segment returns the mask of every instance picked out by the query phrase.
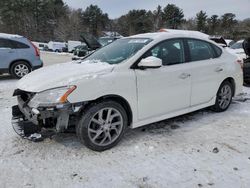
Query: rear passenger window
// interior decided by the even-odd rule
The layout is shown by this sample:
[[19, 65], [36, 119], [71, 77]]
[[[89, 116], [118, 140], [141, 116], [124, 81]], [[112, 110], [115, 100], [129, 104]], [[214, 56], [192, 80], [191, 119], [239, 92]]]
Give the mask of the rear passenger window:
[[12, 48], [12, 45], [10, 40], [6, 39], [0, 39], [0, 48]]
[[23, 43], [17, 41], [13, 41], [12, 39], [11, 43], [12, 41], [12, 47], [15, 49], [24, 49], [29, 48], [29, 46]]
[[210, 59], [215, 57], [215, 54], [210, 44], [210, 43], [204, 41], [192, 39], [188, 39], [187, 41], [188, 43], [190, 54], [191, 61], [198, 61]]
[[222, 52], [222, 50], [218, 47], [215, 45], [211, 44], [215, 51], [215, 58], [217, 58], [221, 56]]
[[23, 43], [16, 41], [8, 39], [0, 39], [0, 48], [4, 48], [19, 49], [24, 49], [29, 48], [29, 46]]

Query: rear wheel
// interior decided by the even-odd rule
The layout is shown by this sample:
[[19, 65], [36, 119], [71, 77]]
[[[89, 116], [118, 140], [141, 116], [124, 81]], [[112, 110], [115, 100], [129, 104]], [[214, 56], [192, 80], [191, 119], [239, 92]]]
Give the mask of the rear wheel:
[[232, 101], [233, 93], [233, 87], [231, 83], [227, 81], [224, 81], [221, 85], [217, 93], [216, 102], [212, 109], [217, 112], [222, 112], [228, 109]]
[[121, 139], [123, 135], [128, 124], [128, 118], [126, 112], [122, 106], [118, 103], [113, 101], [103, 101], [103, 102], [90, 106], [84, 113], [76, 128], [76, 132], [81, 142], [82, 142], [89, 148], [96, 151], [103, 151], [111, 148], [115, 146]]
[[15, 62], [11, 67], [11, 68], [10, 72], [13, 77], [14, 75], [14, 77], [19, 79], [23, 77], [29, 73], [31, 72], [31, 68], [29, 64], [27, 62], [21, 61], [17, 61], [19, 62]]

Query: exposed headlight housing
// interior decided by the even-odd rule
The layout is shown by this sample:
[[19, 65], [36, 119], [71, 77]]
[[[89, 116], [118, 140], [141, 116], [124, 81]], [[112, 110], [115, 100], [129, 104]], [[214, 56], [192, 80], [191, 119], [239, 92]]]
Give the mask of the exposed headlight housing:
[[67, 87], [63, 87], [46, 90], [42, 92], [37, 93], [30, 101], [29, 104], [29, 106], [34, 108], [41, 107], [49, 107], [54, 106], [60, 104], [64, 104], [68, 102], [67, 99], [67, 98], [76, 88], [76, 86], [65, 86]]

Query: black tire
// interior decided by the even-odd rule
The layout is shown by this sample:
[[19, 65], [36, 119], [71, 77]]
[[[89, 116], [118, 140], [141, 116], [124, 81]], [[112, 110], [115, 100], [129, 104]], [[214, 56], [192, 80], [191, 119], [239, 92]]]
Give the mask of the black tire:
[[[16, 78], [19, 79], [31, 72], [31, 68], [29, 64], [27, 62], [23, 61], [17, 61], [19, 62], [15, 62], [11, 67], [10, 70], [10, 74]], [[23, 71], [22, 71], [19, 69], [20, 70], [18, 73], [18, 70], [19, 66], [20, 68], [23, 67]]]
[[243, 85], [246, 87], [250, 87], [250, 81], [248, 79], [247, 81], [245, 80]]
[[[226, 111], [229, 107], [232, 101], [233, 93], [234, 93], [232, 84], [228, 81], [224, 81], [221, 85], [217, 93], [216, 98], [216, 102], [214, 106], [212, 108], [213, 111], [218, 112], [222, 112]], [[227, 97], [225, 97], [225, 99], [221, 96], [223, 91], [222, 91], [224, 87], [224, 89], [226, 88], [230, 90]], [[222, 100], [225, 100], [225, 104], [223, 106], [222, 103], [223, 103]]]
[[[76, 133], [81, 142], [90, 149], [96, 151], [103, 151], [111, 148], [117, 145], [122, 138], [126, 129], [128, 126], [128, 119], [127, 114], [123, 107], [118, 103], [113, 101], [103, 101], [99, 103], [92, 104], [84, 111], [82, 116], [79, 122], [76, 127]], [[94, 142], [91, 134], [95, 134], [94, 137], [98, 135], [98, 132], [102, 132], [98, 137], [105, 141], [107, 140], [106, 135], [107, 130], [103, 130], [105, 125], [101, 125], [98, 123], [94, 124], [96, 123], [92, 120], [97, 116], [99, 117], [99, 113], [101, 110], [102, 117], [108, 116], [106, 111], [110, 109], [113, 109], [116, 115], [116, 113], [120, 116], [115, 116], [121, 121], [115, 123], [123, 122], [122, 123], [122, 124], [119, 128], [119, 135], [117, 132], [118, 128], [114, 128], [117, 130], [115, 131], [111, 130], [111, 126], [113, 122], [113, 117], [111, 122], [109, 122], [110, 126], [109, 129], [110, 129], [108, 134], [111, 135], [109, 138], [111, 143], [107, 143], [106, 145], [102, 145], [95, 143]], [[96, 128], [90, 127], [94, 125]], [[92, 133], [93, 130], [95, 130], [95, 133]], [[103, 117], [101, 121], [104, 121]], [[109, 118], [106, 118], [106, 122], [107, 120]], [[97, 121], [100, 122], [100, 119]], [[114, 139], [112, 142], [111, 141], [113, 139]], [[110, 114], [111, 115], [112, 111]]]

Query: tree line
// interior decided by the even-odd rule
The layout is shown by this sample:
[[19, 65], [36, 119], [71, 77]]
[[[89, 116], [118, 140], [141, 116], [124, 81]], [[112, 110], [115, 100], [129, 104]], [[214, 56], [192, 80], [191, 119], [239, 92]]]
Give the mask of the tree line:
[[212, 35], [219, 35], [235, 40], [249, 36], [250, 36], [250, 18], [241, 21], [236, 19], [236, 15], [232, 13], [226, 13], [222, 15], [216, 15], [208, 16], [207, 13], [202, 10], [196, 14], [195, 18], [186, 19], [182, 9], [173, 4], [167, 4], [165, 7], [159, 6], [153, 11], [148, 11], [143, 9], [139, 10], [131, 10], [125, 15], [123, 15], [116, 19], [110, 19], [107, 13], [104, 13], [97, 5], [90, 5], [84, 10], [71, 8], [61, 0], [0, 0], [0, 32], [20, 34], [27, 37], [32, 40], [47, 42], [51, 40], [61, 41], [74, 40], [81, 40], [81, 33], [89, 33], [98, 36], [102, 35], [102, 31], [116, 31], [125, 36], [141, 33], [158, 31], [161, 28], [163, 28], [197, 30]]

